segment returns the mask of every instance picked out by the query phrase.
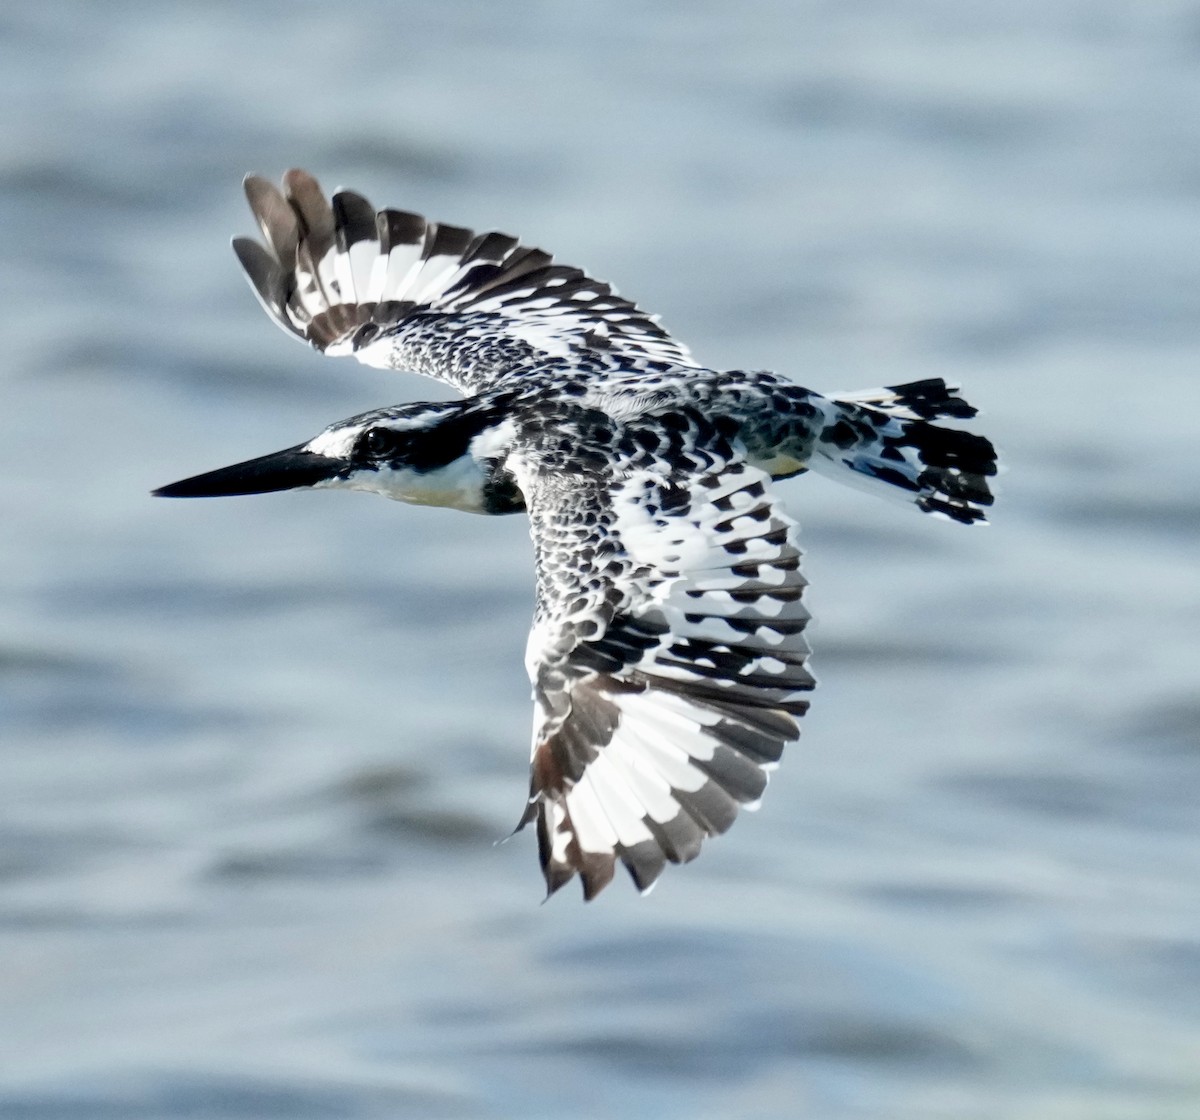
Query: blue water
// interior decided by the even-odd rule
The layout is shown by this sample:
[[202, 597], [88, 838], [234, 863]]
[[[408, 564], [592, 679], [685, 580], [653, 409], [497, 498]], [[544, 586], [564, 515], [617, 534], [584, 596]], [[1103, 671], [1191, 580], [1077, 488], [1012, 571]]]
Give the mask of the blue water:
[[[1200, 404], [1200, 5], [1180, 0], [902, 0], [892, 3], [347, 3], [333, 5], [46, 2], [0, 12], [0, 284], [6, 351], [0, 383], [0, 1109], [4, 1120], [522, 1117], [1155, 1120], [1200, 1116], [1200, 519], [1195, 446]], [[323, 493], [183, 504], [150, 500], [153, 485], [289, 445], [366, 407], [441, 394], [438, 386], [308, 354], [269, 324], [239, 277], [226, 239], [252, 229], [237, 182], [294, 165], [450, 222], [512, 230], [620, 284], [712, 364], [778, 368], [813, 388], [846, 389], [936, 375], [963, 382], [1010, 465], [992, 528], [970, 533], [813, 478], [785, 485], [805, 531], [820, 692], [762, 807], [642, 900], [622, 881], [586, 908], [569, 889], [544, 906], [531, 836], [496, 846], [521, 812], [531, 711], [521, 660], [532, 597], [531, 553], [521, 518], [491, 520]]]

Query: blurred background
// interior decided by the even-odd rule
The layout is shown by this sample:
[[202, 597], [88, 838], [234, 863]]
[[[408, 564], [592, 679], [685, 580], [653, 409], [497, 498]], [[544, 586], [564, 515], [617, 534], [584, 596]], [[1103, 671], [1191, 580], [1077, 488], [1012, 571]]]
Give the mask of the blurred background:
[[[46, 3], [0, 12], [0, 291], [7, 329], [0, 389], [0, 1114], [8, 1120], [250, 1120], [254, 1118], [1047, 1118], [1193, 1118], [1200, 1114], [1200, 587], [1196, 435], [1200, 406], [1200, 5], [1193, 0], [805, 0], [606, 2]], [[238, 182], [298, 165], [389, 204], [460, 224], [511, 231], [619, 285], [715, 366], [772, 367], [815, 389], [851, 389], [938, 375], [962, 383], [1009, 464], [992, 528], [969, 532], [812, 477], [784, 485], [804, 529], [820, 692], [762, 807], [642, 900], [623, 879], [585, 908], [572, 885], [544, 906], [532, 834], [498, 846], [522, 810], [531, 714], [522, 657], [533, 592], [526, 524], [315, 492], [186, 504], [150, 500], [152, 486], [296, 443], [358, 410], [446, 394], [434, 383], [319, 358], [271, 326], [240, 277], [227, 238], [253, 230]]]

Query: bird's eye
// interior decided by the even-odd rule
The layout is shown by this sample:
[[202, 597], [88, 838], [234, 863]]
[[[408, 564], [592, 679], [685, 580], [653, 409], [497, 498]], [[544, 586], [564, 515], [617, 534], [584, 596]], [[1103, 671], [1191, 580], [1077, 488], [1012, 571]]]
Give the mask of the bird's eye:
[[361, 451], [371, 458], [379, 458], [387, 456], [395, 449], [396, 443], [395, 433], [386, 428], [376, 427], [367, 430], [361, 438], [359, 446]]

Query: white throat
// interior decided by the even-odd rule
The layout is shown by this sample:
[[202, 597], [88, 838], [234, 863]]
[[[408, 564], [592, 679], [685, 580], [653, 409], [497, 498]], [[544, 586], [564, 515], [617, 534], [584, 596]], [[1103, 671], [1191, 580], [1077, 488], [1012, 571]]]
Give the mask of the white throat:
[[469, 452], [444, 466], [421, 473], [408, 467], [393, 468], [382, 464], [378, 469], [356, 471], [347, 478], [318, 483], [318, 487], [357, 490], [376, 493], [388, 498], [416, 505], [437, 506], [478, 513], [487, 512], [484, 489], [488, 479], [480, 465]]

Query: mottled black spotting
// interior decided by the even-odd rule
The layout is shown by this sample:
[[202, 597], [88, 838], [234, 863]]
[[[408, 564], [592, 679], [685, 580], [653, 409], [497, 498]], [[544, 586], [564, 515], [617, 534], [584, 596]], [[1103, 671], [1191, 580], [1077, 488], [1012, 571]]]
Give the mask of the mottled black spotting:
[[673, 483], [662, 485], [659, 492], [662, 511], [668, 514], [687, 509], [690, 503], [690, 493], [688, 489]]
[[563, 611], [568, 616], [575, 616], [587, 611], [590, 605], [588, 597], [582, 595], [578, 595], [573, 599], [569, 600], [564, 604]]
[[695, 438], [701, 446], [696, 448], [695, 452], [702, 452], [703, 446], [712, 444], [716, 437], [716, 433], [713, 424], [701, 413], [688, 409], [687, 414], [695, 433]]
[[718, 456], [703, 449], [697, 448], [685, 454], [682, 460], [672, 464], [678, 469], [682, 469], [691, 474], [700, 474], [707, 473], [718, 466]]
[[589, 447], [581, 447], [577, 449], [572, 467], [577, 470], [581, 468], [594, 471], [601, 471], [606, 467], [609, 461], [608, 456], [603, 452], [597, 449]]
[[606, 350], [611, 349], [612, 345], [611, 340], [606, 333], [602, 333], [594, 329], [586, 331], [582, 337], [583, 345], [596, 350]]
[[656, 433], [648, 429], [643, 428], [639, 429], [635, 429], [630, 433], [632, 440], [646, 452], [651, 453], [655, 452], [659, 447], [661, 442], [659, 437]]
[[821, 441], [831, 444], [842, 450], [848, 450], [861, 440], [859, 434], [845, 418], [841, 418], [832, 424], [828, 425], [821, 431], [820, 436]]

